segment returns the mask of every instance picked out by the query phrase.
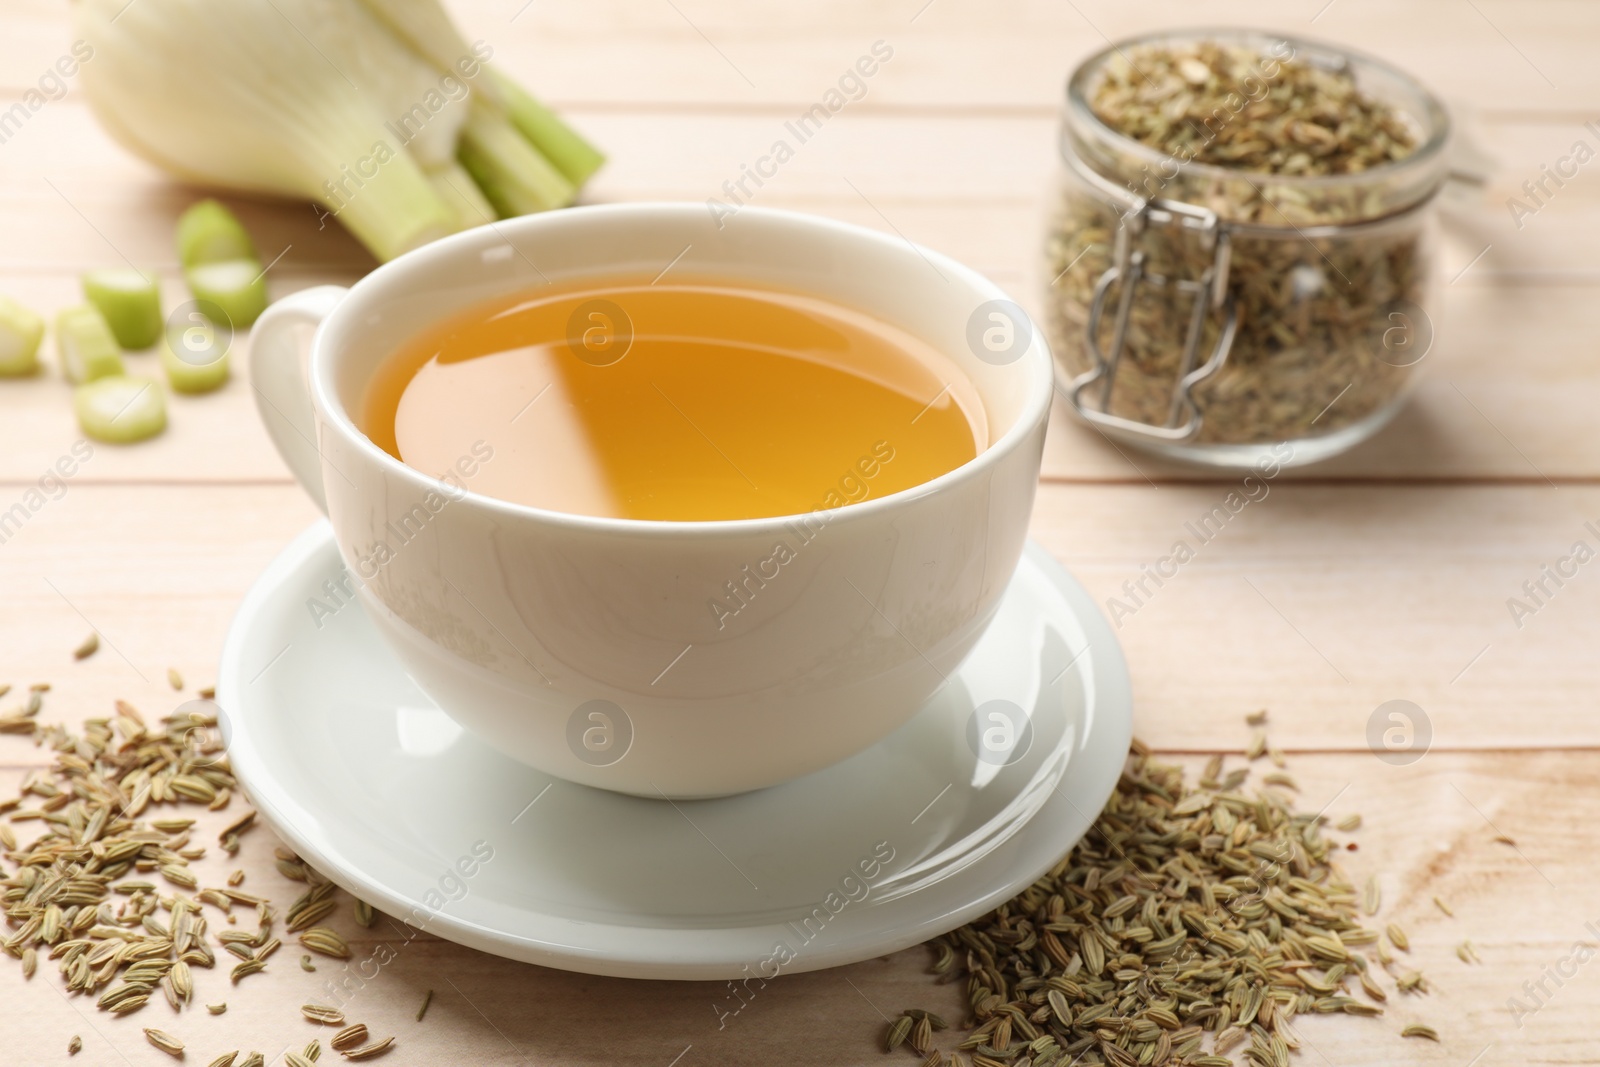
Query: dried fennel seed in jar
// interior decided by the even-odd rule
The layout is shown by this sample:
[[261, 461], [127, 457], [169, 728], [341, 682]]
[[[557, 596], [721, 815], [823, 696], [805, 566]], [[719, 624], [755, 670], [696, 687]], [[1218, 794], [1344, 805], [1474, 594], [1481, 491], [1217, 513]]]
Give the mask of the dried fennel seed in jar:
[[1295, 812], [1282, 794], [1268, 789], [1249, 797], [1239, 791], [1247, 771], [1223, 772], [1221, 756], [1214, 758], [1193, 787], [1181, 768], [1155, 762], [1137, 741], [1126, 768], [1098, 821], [1070, 855], [1010, 903], [930, 944], [937, 956], [933, 970], [949, 980], [963, 977], [972, 1014], [959, 1048], [975, 1065], [1227, 1067], [1240, 1052], [1258, 1067], [1285, 1067], [1300, 1044], [1290, 1020], [1305, 1013], [1383, 1014], [1380, 1005], [1349, 994], [1378, 989], [1361, 948], [1375, 943], [1377, 932], [1360, 926], [1357, 891], [1331, 861], [1336, 845], [1322, 837], [1323, 816]]
[[[1095, 285], [1112, 263], [1124, 211], [1139, 198], [1177, 201], [1207, 209], [1232, 228], [1227, 280], [1238, 318], [1237, 333], [1223, 367], [1194, 390], [1203, 419], [1195, 445], [1269, 443], [1323, 435], [1369, 419], [1375, 423], [1399, 401], [1433, 335], [1424, 309], [1431, 264], [1431, 199], [1444, 173], [1428, 124], [1442, 132], [1448, 120], [1419, 86], [1421, 120], [1364, 93], [1353, 72], [1364, 60], [1333, 70], [1301, 57], [1290, 42], [1188, 40], [1144, 44], [1112, 50], [1072, 79], [1083, 106], [1069, 106], [1061, 145], [1066, 164], [1047, 239], [1047, 320], [1063, 370], [1077, 376], [1093, 366], [1084, 336]], [[1156, 426], [1167, 425], [1195, 301], [1171, 285], [1140, 284], [1129, 308], [1128, 330], [1112, 394], [1110, 413]], [[1215, 255], [1189, 228], [1150, 225], [1129, 246], [1145, 254], [1147, 271], [1178, 279], [1200, 279]], [[1119, 285], [1111, 286], [1098, 338], [1102, 353], [1112, 351]], [[1219, 338], [1223, 316], [1207, 314], [1194, 366], [1204, 363]]]

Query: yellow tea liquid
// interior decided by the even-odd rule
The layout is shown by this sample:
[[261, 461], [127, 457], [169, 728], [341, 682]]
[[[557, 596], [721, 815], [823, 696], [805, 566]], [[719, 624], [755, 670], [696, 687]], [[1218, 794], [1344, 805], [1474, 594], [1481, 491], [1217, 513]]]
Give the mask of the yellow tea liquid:
[[453, 472], [474, 492], [539, 508], [585, 515], [680, 521], [752, 518], [802, 513], [884, 496], [926, 482], [970, 460], [989, 443], [986, 419], [973, 386], [947, 357], [907, 333], [867, 315], [813, 297], [718, 280], [601, 282], [545, 287], [484, 304], [435, 325], [388, 358], [369, 386], [361, 423], [373, 442], [419, 471], [439, 476]]

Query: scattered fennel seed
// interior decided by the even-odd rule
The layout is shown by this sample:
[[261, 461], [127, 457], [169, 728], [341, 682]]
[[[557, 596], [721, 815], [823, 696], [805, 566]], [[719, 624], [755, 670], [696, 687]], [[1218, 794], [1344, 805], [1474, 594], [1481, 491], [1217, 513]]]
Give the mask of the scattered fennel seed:
[[346, 1020], [342, 1012], [335, 1008], [328, 1006], [308, 1003], [302, 1006], [300, 1010], [303, 1016], [310, 1021], [323, 1025], [336, 1026], [343, 1026]]
[[388, 1051], [394, 1045], [394, 1037], [389, 1037], [342, 1053], [346, 1058], [352, 1060], [360, 1060], [377, 1057]]
[[145, 1028], [143, 1032], [150, 1044], [171, 1056], [182, 1059], [185, 1045], [181, 1041], [172, 1035], [159, 1029], [151, 1028]]
[[913, 1051], [921, 1056], [925, 1056], [931, 1051], [932, 1029], [930, 1021], [925, 1017], [915, 1020], [907, 1041]]
[[335, 958], [348, 959], [351, 955], [348, 944], [336, 932], [325, 926], [316, 926], [299, 935], [300, 944], [315, 953]]
[[359, 1047], [367, 1042], [368, 1030], [365, 1024], [356, 1023], [346, 1027], [334, 1035], [329, 1044], [332, 1049], [342, 1052]]
[[1246, 760], [1253, 761], [1260, 758], [1265, 754], [1267, 746], [1267, 738], [1264, 730], [1256, 729], [1253, 733], [1245, 752]]
[[1397, 979], [1397, 988], [1404, 993], [1429, 993], [1430, 987], [1423, 973], [1419, 971], [1409, 971]]
[[[1206, 766], [1199, 789], [1185, 780], [1183, 768], [1160, 764], [1137, 739], [1115, 792], [1091, 830], [1069, 855], [1008, 904], [929, 944], [936, 956], [931, 969], [943, 981], [964, 981], [970, 1022], [957, 1046], [974, 1067], [1055, 1067], [1093, 1063], [1109, 1067], [1230, 1067], [1229, 1050], [1245, 1044], [1244, 1055], [1257, 1067], [1285, 1067], [1300, 1044], [1290, 1021], [1300, 1014], [1382, 1015], [1385, 993], [1368, 974], [1368, 952], [1383, 953], [1379, 932], [1360, 926], [1360, 894], [1336, 865], [1338, 846], [1323, 836], [1324, 818], [1295, 810], [1290, 795], [1267, 789], [1248, 797], [1215, 756]], [[932, 1020], [907, 1011], [886, 1027], [882, 1048], [908, 1046], [926, 1056]], [[1349, 995], [1358, 982], [1371, 1002]]]
[[245, 977], [265, 970], [265, 963], [262, 959], [252, 958], [245, 961], [234, 967], [230, 973], [230, 979], [235, 985]]

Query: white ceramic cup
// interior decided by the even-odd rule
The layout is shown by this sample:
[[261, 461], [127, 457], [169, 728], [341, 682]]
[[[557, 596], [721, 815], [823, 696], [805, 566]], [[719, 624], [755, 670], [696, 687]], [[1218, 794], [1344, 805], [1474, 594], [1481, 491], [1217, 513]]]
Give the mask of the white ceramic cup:
[[[700, 204], [595, 205], [524, 217], [450, 236], [383, 265], [349, 289], [321, 286], [278, 301], [259, 319], [252, 337], [251, 378], [266, 427], [295, 476], [327, 514], [358, 597], [412, 678], [454, 719], [508, 755], [564, 779], [645, 796], [704, 797], [765, 787], [822, 768], [877, 742], [911, 717], [969, 652], [993, 616], [1020, 557], [1031, 512], [1051, 398], [1052, 364], [1045, 340], [993, 283], [944, 256], [877, 232], [794, 213], [746, 208], [719, 222]], [[682, 269], [798, 291], [871, 313], [933, 344], [969, 377], [988, 417], [989, 443], [973, 460], [921, 486], [804, 516], [697, 522], [645, 521], [557, 513], [482, 496], [405, 465], [372, 443], [351, 419], [378, 364], [407, 339], [461, 308], [555, 280], [655, 273], [675, 261]], [[709, 610], [731, 580], [744, 590], [744, 605], [733, 620]], [[317, 327], [303, 362], [304, 325]], [[779, 544], [789, 549], [781, 567], [771, 562]]]

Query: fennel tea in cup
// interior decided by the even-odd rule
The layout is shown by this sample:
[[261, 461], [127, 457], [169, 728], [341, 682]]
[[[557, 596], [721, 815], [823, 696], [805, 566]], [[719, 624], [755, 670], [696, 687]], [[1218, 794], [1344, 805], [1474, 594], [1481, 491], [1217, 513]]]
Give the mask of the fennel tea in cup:
[[[359, 420], [368, 437], [391, 455], [423, 472], [458, 470], [467, 489], [501, 500], [561, 512], [612, 518], [693, 521], [796, 515], [892, 494], [928, 482], [974, 458], [987, 444], [986, 417], [973, 385], [953, 361], [905, 330], [853, 309], [799, 293], [722, 278], [655, 280], [645, 277], [538, 286], [471, 307], [417, 334], [375, 371]], [[493, 461], [456, 466], [465, 455], [493, 455]]]

